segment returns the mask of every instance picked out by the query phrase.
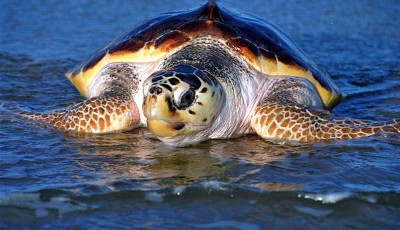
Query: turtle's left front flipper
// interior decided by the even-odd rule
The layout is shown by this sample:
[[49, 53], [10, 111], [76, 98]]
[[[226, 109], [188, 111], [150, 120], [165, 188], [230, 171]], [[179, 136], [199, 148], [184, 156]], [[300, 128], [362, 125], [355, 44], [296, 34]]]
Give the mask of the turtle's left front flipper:
[[296, 105], [286, 104], [282, 104], [272, 101], [263, 101], [253, 112], [251, 122], [251, 127], [255, 130], [257, 134], [266, 139], [277, 141], [294, 141], [305, 142], [327, 140], [332, 140], [351, 139], [365, 137], [375, 134], [379, 132], [394, 133], [400, 134], [400, 119], [386, 122], [374, 122], [351, 119], [335, 119], [328, 111], [312, 109]]
[[278, 141], [294, 141], [305, 142], [327, 140], [351, 139], [365, 137], [372, 135], [379, 132], [394, 133], [400, 133], [400, 119], [386, 122], [375, 122], [352, 119], [335, 119], [329, 111], [323, 109], [322, 101], [314, 89], [314, 86], [307, 80], [300, 78], [286, 77], [276, 81], [270, 94], [259, 103], [257, 107], [253, 110], [251, 120], [251, 126], [254, 131], [263, 138]]
[[26, 119], [35, 121], [52, 127], [60, 130], [93, 133], [104, 133], [122, 131], [135, 128], [140, 123], [140, 115], [137, 107], [134, 101], [124, 97], [95, 97], [74, 105], [67, 109], [46, 113], [16, 112]]

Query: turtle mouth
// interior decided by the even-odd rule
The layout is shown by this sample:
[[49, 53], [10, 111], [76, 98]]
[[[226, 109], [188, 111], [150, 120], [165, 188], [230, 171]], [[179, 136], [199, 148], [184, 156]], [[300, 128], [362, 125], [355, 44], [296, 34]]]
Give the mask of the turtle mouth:
[[173, 137], [186, 134], [200, 131], [205, 129], [205, 127], [206, 126], [192, 123], [185, 123], [176, 121], [172, 121], [164, 119], [153, 118], [149, 118], [148, 120], [147, 118], [147, 126], [150, 131], [157, 136], [166, 138], [169, 137]]
[[151, 132], [157, 136], [162, 137], [169, 137], [179, 135], [180, 131], [181, 133], [182, 131], [185, 126], [185, 124], [181, 122], [170, 122], [160, 119], [148, 119], [147, 124], [148, 127]]

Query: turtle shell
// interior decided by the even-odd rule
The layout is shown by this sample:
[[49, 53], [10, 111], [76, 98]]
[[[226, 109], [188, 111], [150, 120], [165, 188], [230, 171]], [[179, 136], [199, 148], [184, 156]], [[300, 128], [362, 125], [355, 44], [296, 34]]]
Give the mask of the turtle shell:
[[259, 71], [268, 75], [277, 76], [295, 76], [305, 78], [312, 82], [319, 94], [326, 108], [331, 108], [339, 102], [342, 95], [339, 89], [333, 82], [327, 73], [317, 68], [315, 64], [280, 30], [276, 26], [257, 18], [230, 10], [218, 3], [211, 1], [196, 9], [182, 12], [166, 13], [143, 24], [116, 39], [107, 46], [100, 50], [67, 74], [69, 79], [84, 96], [88, 97], [88, 87], [94, 77], [106, 64], [114, 62], [154, 62], [179, 49], [193, 39], [204, 36], [212, 36], [217, 38], [244, 59], [250, 65]]

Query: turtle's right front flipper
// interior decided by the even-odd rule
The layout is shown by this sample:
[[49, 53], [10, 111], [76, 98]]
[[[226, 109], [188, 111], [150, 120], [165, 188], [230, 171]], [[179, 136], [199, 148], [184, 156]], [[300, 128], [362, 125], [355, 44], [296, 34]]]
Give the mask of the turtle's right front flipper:
[[23, 118], [40, 122], [61, 130], [67, 130], [90, 133], [102, 133], [122, 131], [132, 129], [140, 125], [140, 112], [134, 98], [139, 92], [139, 86], [141, 83], [141, 78], [139, 74], [143, 69], [147, 68], [147, 64], [143, 63], [111, 63], [104, 66], [96, 75], [92, 77], [85, 73], [78, 74], [74, 77], [70, 78], [71, 82], [79, 89], [82, 94], [90, 98], [85, 101], [77, 104], [66, 109], [48, 113], [40, 113], [18, 112]]
[[137, 107], [134, 101], [126, 98], [110, 97], [96, 97], [77, 104], [67, 109], [46, 113], [16, 112], [26, 119], [35, 121], [52, 127], [60, 130], [93, 133], [104, 133], [128, 130], [135, 128], [140, 122], [140, 115]]

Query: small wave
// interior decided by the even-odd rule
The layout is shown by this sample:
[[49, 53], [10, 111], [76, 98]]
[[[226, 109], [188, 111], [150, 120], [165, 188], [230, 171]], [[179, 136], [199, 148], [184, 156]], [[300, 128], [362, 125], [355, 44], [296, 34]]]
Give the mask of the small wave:
[[220, 229], [226, 229], [253, 230], [257, 230], [261, 229], [258, 225], [250, 223], [237, 221], [231, 220], [226, 220], [224, 221], [218, 221], [210, 223], [202, 224], [198, 224], [194, 225], [194, 227], [208, 229], [212, 229], [216, 228]]
[[334, 212], [330, 209], [319, 209], [311, 207], [299, 206], [294, 206], [295, 209], [300, 212], [305, 214], [310, 215], [314, 217], [319, 217], [319, 218], [327, 216]]
[[44, 217], [48, 216], [50, 210], [57, 210], [59, 218], [68, 213], [78, 211], [83, 211], [93, 207], [90, 207], [72, 200], [69, 198], [61, 196], [53, 197], [48, 200], [42, 200], [40, 193], [17, 193], [13, 194], [0, 194], [0, 207], [13, 207], [29, 209], [34, 210], [36, 217]]
[[366, 196], [368, 195], [363, 195], [350, 192], [334, 192], [336, 193], [318, 194], [298, 194], [298, 197], [301, 198], [310, 199], [315, 201], [319, 201], [325, 204], [334, 203], [336, 203], [343, 200], [351, 198], [357, 198], [371, 203], [375, 203], [376, 201], [376, 197], [372, 195]]
[[209, 189], [213, 189], [224, 190], [223, 185], [224, 184], [218, 181], [205, 181], [207, 182], [203, 182], [203, 184], [202, 184], [204, 188]]

